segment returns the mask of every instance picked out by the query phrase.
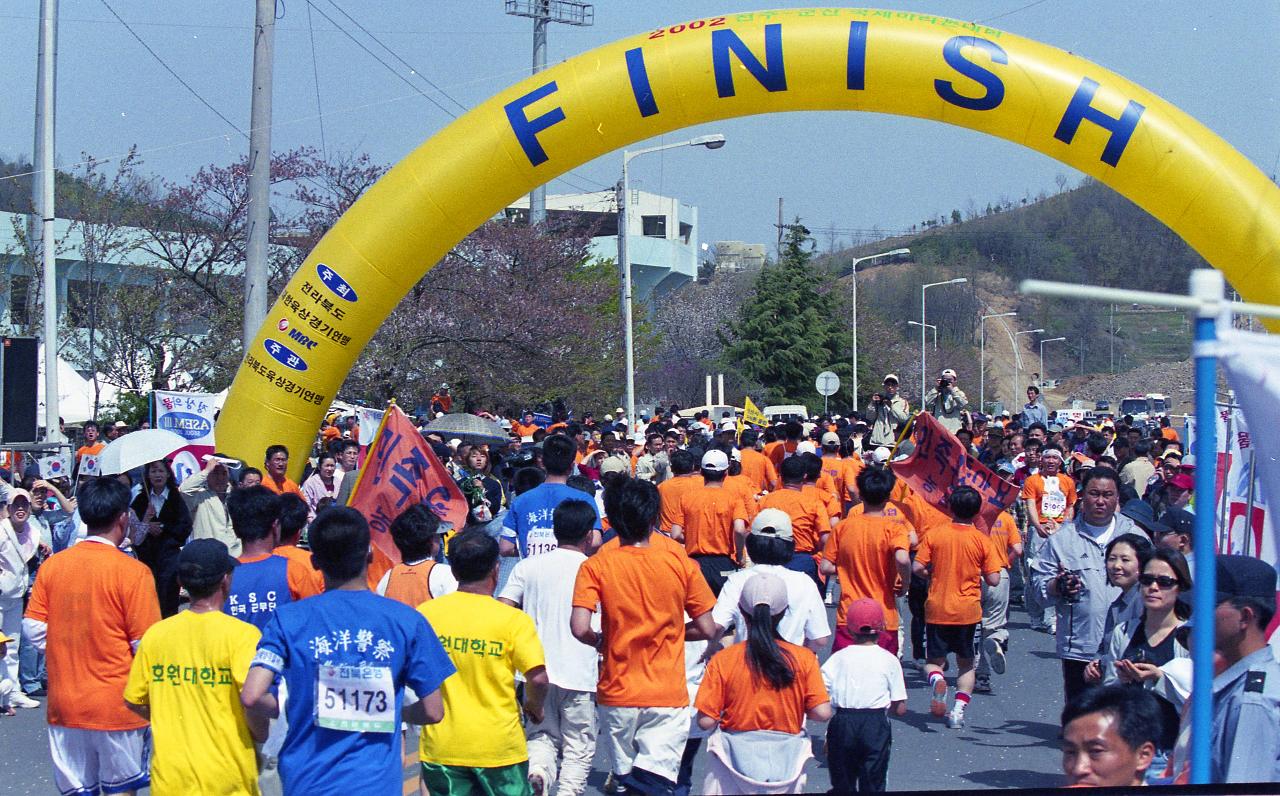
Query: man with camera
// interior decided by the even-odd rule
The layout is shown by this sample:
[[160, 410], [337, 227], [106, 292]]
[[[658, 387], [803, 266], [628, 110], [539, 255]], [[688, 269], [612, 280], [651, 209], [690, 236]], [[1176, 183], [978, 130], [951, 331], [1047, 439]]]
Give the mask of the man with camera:
[[924, 397], [923, 410], [928, 412], [936, 418], [940, 424], [953, 434], [959, 430], [966, 424], [968, 413], [968, 399], [964, 392], [956, 387], [957, 375], [955, 370], [948, 368], [942, 371], [934, 387]]
[[1096, 652], [1103, 636], [1107, 610], [1121, 590], [1107, 583], [1104, 550], [1115, 536], [1138, 531], [1132, 520], [1118, 513], [1119, 475], [1110, 467], [1094, 467], [1086, 471], [1081, 481], [1079, 510], [1073, 519], [1067, 520], [1051, 534], [1032, 565], [1033, 586], [1039, 596], [1055, 607], [1057, 652], [1061, 660], [1066, 701], [1070, 702], [1085, 688], [1084, 669]]
[[871, 425], [870, 444], [872, 448], [882, 446], [892, 449], [897, 439], [898, 430], [907, 422], [910, 416], [910, 408], [908, 402], [898, 394], [899, 384], [897, 376], [891, 373], [883, 378], [883, 391], [873, 394], [871, 402], [867, 409], [867, 418]]

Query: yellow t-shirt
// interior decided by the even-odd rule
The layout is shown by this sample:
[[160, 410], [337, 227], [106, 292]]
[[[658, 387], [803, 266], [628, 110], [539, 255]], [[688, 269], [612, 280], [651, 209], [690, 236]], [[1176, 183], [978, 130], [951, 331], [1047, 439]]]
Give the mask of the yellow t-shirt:
[[125, 701], [150, 707], [154, 751], [151, 760], [151, 792], [156, 795], [181, 794], [257, 795], [259, 791], [254, 745], [239, 699], [261, 632], [254, 626], [223, 613], [185, 611], [152, 626], [141, 639], [124, 692]]
[[491, 768], [517, 764], [529, 758], [515, 693], [514, 674], [545, 665], [544, 653], [532, 617], [489, 596], [456, 592], [423, 603], [417, 609], [426, 617], [458, 671], [441, 685], [445, 711], [442, 722], [424, 727], [420, 747], [421, 761], [442, 765]]

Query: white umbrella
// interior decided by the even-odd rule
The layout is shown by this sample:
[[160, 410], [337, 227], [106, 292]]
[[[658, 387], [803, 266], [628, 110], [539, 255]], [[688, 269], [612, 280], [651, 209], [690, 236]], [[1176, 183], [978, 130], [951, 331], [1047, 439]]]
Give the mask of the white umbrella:
[[99, 455], [100, 472], [104, 475], [124, 473], [153, 461], [165, 459], [188, 444], [187, 440], [179, 435], [165, 429], [147, 429], [126, 434], [108, 444]]

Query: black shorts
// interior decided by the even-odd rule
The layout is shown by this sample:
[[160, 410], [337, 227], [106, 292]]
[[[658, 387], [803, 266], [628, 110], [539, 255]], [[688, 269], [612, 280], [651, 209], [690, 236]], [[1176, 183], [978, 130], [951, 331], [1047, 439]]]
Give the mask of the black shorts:
[[949, 654], [954, 654], [959, 658], [973, 659], [975, 655], [975, 633], [978, 623], [966, 625], [947, 625], [926, 623], [925, 634], [925, 647], [926, 659], [931, 660], [943, 659]]

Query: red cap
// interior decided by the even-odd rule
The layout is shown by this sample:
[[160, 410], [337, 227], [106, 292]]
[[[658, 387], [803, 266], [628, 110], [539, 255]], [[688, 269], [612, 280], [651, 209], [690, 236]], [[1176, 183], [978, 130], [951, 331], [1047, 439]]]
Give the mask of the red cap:
[[849, 632], [854, 635], [861, 635], [879, 632], [885, 630], [885, 618], [883, 610], [880, 604], [870, 598], [863, 598], [853, 602], [849, 607], [846, 616], [846, 622]]
[[1194, 487], [1194, 480], [1191, 475], [1181, 472], [1166, 480], [1169, 485], [1182, 490], [1192, 490]]

